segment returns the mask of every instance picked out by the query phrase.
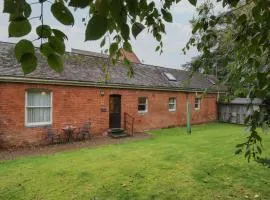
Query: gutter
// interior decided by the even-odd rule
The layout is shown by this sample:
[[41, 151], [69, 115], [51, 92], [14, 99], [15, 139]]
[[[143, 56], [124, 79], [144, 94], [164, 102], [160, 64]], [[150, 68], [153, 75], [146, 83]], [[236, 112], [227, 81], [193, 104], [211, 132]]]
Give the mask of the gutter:
[[76, 86], [85, 87], [89, 87], [110, 88], [121, 89], [146, 90], [167, 91], [173, 91], [194, 92], [203, 92], [207, 91], [207, 93], [226, 93], [226, 91], [220, 91], [208, 89], [195, 88], [191, 88], [163, 87], [152, 87], [140, 85], [134, 86], [135, 85], [125, 84], [114, 84], [110, 83], [110, 84], [94, 82], [81, 81], [77, 81], [57, 80], [44, 79], [34, 78], [16, 77], [4, 76], [0, 77], [0, 82], [9, 83], [31, 83], [38, 84], [57, 85]]

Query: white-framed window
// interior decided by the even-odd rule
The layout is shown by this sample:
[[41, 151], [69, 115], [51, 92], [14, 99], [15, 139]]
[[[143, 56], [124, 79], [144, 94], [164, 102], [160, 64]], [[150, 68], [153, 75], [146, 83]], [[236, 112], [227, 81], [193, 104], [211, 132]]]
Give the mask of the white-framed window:
[[138, 112], [140, 113], [144, 113], [148, 111], [148, 101], [147, 97], [139, 97], [138, 100]]
[[172, 97], [173, 98], [169, 98], [168, 107], [169, 107], [169, 111], [176, 111], [176, 98]]
[[201, 98], [195, 98], [195, 102], [194, 106], [195, 110], [199, 110], [201, 107]]
[[33, 90], [35, 89], [26, 91], [25, 96], [25, 122], [26, 126], [33, 126], [48, 125], [52, 124], [52, 92], [45, 90]]

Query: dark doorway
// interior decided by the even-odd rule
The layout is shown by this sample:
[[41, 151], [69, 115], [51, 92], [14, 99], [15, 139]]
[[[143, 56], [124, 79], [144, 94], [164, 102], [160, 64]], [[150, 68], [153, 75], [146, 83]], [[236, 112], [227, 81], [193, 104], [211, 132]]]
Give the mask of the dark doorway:
[[109, 128], [121, 128], [121, 95], [110, 95], [109, 104]]

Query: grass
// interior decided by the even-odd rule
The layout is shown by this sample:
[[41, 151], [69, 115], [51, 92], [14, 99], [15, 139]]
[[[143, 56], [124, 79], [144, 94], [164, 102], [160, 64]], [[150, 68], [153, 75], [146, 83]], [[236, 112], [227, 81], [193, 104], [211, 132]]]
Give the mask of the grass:
[[[52, 155], [22, 158], [20, 159], [0, 162], [0, 199], [6, 200], [35, 199], [160, 199], [246, 199], [270, 199], [270, 169], [254, 162], [249, 163], [241, 156], [233, 156], [234, 146], [245, 139], [244, 127], [225, 124], [210, 124], [206, 125], [194, 126], [192, 135], [186, 135], [185, 128], [175, 128], [152, 131], [153, 139], [115, 145], [111, 145], [94, 149], [84, 149]], [[263, 142], [265, 147], [264, 156], [270, 156], [270, 135], [263, 135]]]

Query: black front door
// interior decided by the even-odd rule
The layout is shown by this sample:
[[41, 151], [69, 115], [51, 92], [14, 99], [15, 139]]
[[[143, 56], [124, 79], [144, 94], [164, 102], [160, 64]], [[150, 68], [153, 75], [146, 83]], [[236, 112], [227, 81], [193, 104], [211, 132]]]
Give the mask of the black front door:
[[110, 95], [109, 104], [109, 127], [112, 128], [120, 128], [121, 126], [121, 96], [119, 95]]

